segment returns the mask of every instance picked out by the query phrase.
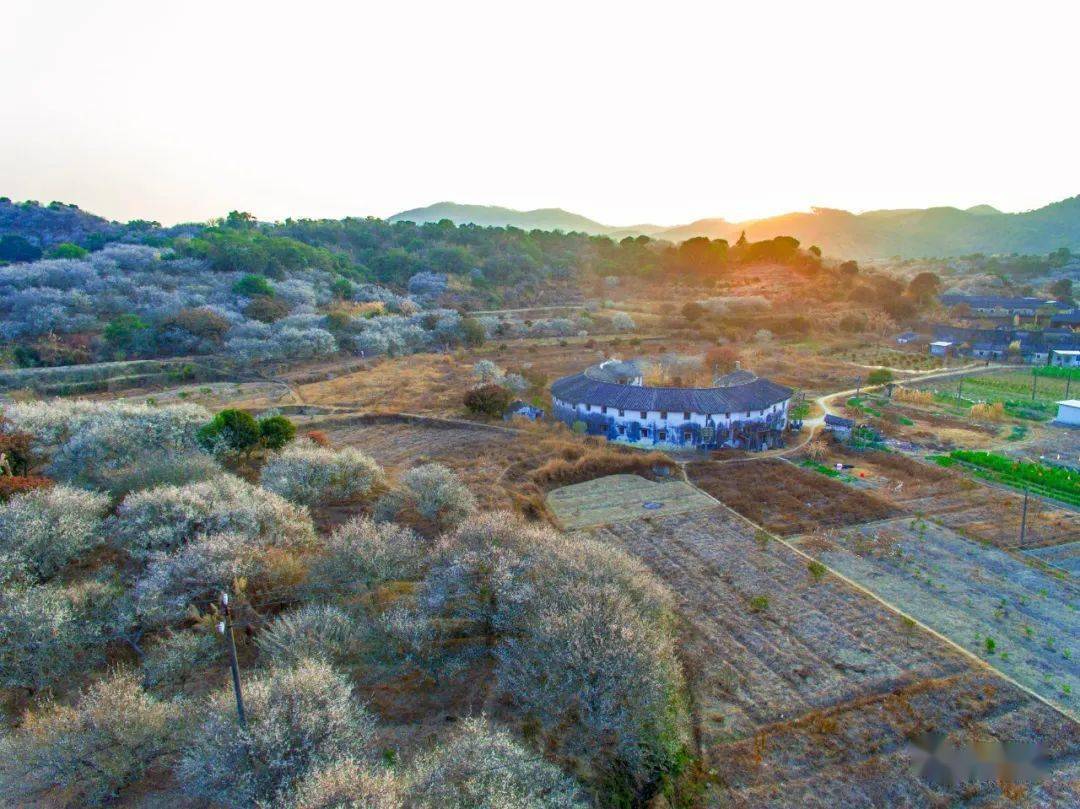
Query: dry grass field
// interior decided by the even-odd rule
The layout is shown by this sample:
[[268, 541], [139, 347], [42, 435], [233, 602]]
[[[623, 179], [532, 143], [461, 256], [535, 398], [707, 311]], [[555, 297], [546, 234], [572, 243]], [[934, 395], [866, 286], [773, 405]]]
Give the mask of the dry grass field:
[[967, 741], [988, 738], [1045, 744], [1052, 776], [1040, 786], [1008, 788], [1022, 806], [1074, 805], [1080, 798], [1080, 727], [862, 593], [829, 575], [817, 580], [803, 558], [775, 540], [755, 541], [753, 529], [721, 507], [712, 510], [628, 522], [591, 532], [643, 559], [676, 595], [682, 633], [680, 649], [688, 674], [698, 743], [705, 764], [716, 773], [704, 799], [709, 806], [859, 807], [886, 806], [1010, 805], [998, 784], [988, 781], [950, 789], [934, 789], [913, 772], [906, 745], [911, 734], [933, 730]]
[[816, 472], [807, 470], [778, 459], [749, 459], [735, 462], [694, 462], [686, 465], [687, 475], [693, 483], [746, 517], [781, 535], [799, 534], [820, 528], [840, 526], [882, 519], [900, 514], [900, 510], [873, 494], [857, 489]]

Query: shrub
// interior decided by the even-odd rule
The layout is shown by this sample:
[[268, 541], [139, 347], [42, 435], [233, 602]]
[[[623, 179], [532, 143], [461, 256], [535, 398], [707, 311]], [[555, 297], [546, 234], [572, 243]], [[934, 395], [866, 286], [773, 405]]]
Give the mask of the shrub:
[[376, 523], [367, 518], [357, 517], [336, 528], [326, 541], [323, 555], [314, 560], [311, 566], [309, 578], [317, 594], [327, 595], [351, 587], [367, 588], [384, 581], [416, 578], [424, 562], [425, 547], [417, 535], [409, 528], [391, 523]]
[[295, 438], [296, 428], [292, 421], [282, 415], [271, 415], [258, 420], [259, 431], [262, 442], [268, 449], [279, 450]]
[[496, 382], [503, 377], [504, 372], [497, 364], [490, 360], [484, 359], [475, 363], [473, 367], [473, 376], [477, 378], [481, 383], [491, 383]]
[[877, 368], [870, 371], [867, 377], [867, 385], [882, 385], [893, 381], [894, 377], [893, 373], [887, 368]]
[[232, 290], [235, 294], [241, 295], [246, 297], [261, 296], [265, 296], [269, 297], [274, 295], [274, 289], [268, 279], [263, 276], [254, 274], [246, 274], [233, 285]]
[[635, 794], [676, 770], [685, 743], [680, 670], [674, 654], [670, 597], [639, 562], [612, 548], [587, 540], [569, 539], [549, 529], [527, 525], [510, 514], [490, 514], [470, 519], [442, 541], [416, 601], [438, 630], [430, 643], [446, 643], [446, 651], [466, 658], [493, 653], [500, 690], [546, 733], [548, 744], [570, 758], [585, 758], [606, 777]]
[[94, 646], [101, 639], [102, 627], [89, 621], [67, 590], [53, 585], [9, 588], [0, 593], [0, 674], [0, 686], [36, 691], [68, 678], [74, 671], [81, 652]]
[[8, 501], [12, 496], [52, 486], [54, 482], [50, 478], [39, 475], [0, 475], [0, 503]]
[[308, 443], [291, 445], [268, 461], [262, 470], [260, 481], [263, 488], [281, 495], [291, 501], [307, 505], [367, 497], [384, 484], [382, 468], [367, 455], [351, 446], [335, 450]]
[[420, 756], [412, 767], [406, 797], [408, 805], [426, 809], [473, 809], [479, 807], [514, 809], [582, 809], [589, 804], [580, 787], [556, 767], [523, 748], [505, 731], [492, 726], [485, 720], [472, 718], [465, 721], [451, 737], [429, 752]]
[[476, 510], [476, 502], [469, 490], [450, 469], [440, 464], [432, 463], [413, 468], [402, 477], [400, 486], [382, 497], [376, 505], [376, 517], [382, 521], [423, 522], [434, 526], [441, 530], [453, 527], [470, 514]]
[[807, 564], [808, 571], [815, 582], [821, 581], [827, 572], [827, 569], [823, 563], [813, 560]]
[[258, 545], [253, 546], [249, 538], [239, 534], [215, 534], [194, 540], [173, 554], [155, 554], [135, 585], [133, 593], [137, 615], [143, 625], [152, 627], [179, 620], [190, 614], [192, 609], [204, 609], [216, 601], [220, 592], [233, 587], [235, 581], [259, 578], [272, 558]]
[[750, 598], [748, 604], [751, 612], [762, 612], [768, 609], [769, 605], [769, 600], [767, 595], [757, 595]]
[[128, 495], [121, 503], [115, 516], [108, 519], [109, 538], [117, 546], [136, 553], [174, 549], [200, 534], [236, 533], [267, 545], [287, 546], [308, 542], [313, 536], [313, 527], [306, 509], [295, 506], [274, 493], [261, 489], [233, 476], [222, 475], [213, 479], [183, 486], [166, 485]]
[[248, 452], [256, 446], [260, 438], [260, 428], [254, 417], [244, 411], [230, 408], [218, 412], [209, 423], [203, 426], [198, 432], [198, 440], [205, 449], [212, 452]]
[[296, 665], [305, 659], [322, 660], [332, 664], [345, 665], [360, 658], [360, 652], [366, 638], [362, 628], [342, 610], [334, 606], [311, 604], [276, 617], [257, 637], [256, 642], [260, 651], [273, 665]]
[[146, 687], [170, 689], [178, 687], [202, 667], [216, 663], [224, 657], [224, 646], [223, 641], [208, 631], [190, 630], [170, 633], [147, 650], [141, 662], [143, 683]]
[[181, 703], [160, 701], [143, 691], [133, 673], [119, 672], [85, 691], [74, 707], [51, 704], [28, 714], [18, 732], [5, 741], [0, 757], [3, 763], [0, 779], [5, 796], [38, 796], [56, 787], [64, 789], [66, 799], [84, 806], [100, 806], [115, 798], [119, 790], [141, 779], [155, 762], [175, 749], [184, 712]]
[[238, 727], [231, 687], [217, 694], [210, 702], [204, 720], [178, 765], [177, 775], [186, 794], [229, 807], [250, 807], [259, 802], [285, 802], [294, 788], [312, 771], [349, 756], [365, 758], [374, 732], [374, 719], [353, 694], [348, 681], [326, 664], [307, 660], [294, 668], [276, 669], [245, 683], [246, 727]]
[[14, 496], [6, 503], [0, 505], [0, 550], [21, 557], [29, 571], [39, 580], [48, 579], [67, 563], [79, 556], [99, 541], [99, 528], [109, 504], [107, 496], [62, 486], [42, 488]]
[[464, 404], [470, 412], [491, 417], [501, 417], [512, 401], [512, 393], [506, 388], [501, 385], [493, 383], [489, 383], [471, 389], [464, 395]]
[[288, 809], [402, 809], [405, 805], [402, 800], [403, 787], [399, 779], [392, 771], [385, 769], [376, 769], [353, 758], [345, 758], [311, 769], [296, 789]]
[[286, 317], [290, 311], [289, 303], [283, 299], [264, 295], [256, 295], [251, 298], [248, 304], [244, 309], [244, 316], [265, 323], [272, 323]]

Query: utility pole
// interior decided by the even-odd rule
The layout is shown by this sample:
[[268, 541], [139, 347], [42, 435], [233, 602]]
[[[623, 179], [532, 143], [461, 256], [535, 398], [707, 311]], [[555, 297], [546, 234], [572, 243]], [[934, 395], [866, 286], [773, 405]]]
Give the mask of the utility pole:
[[218, 623], [218, 630], [224, 637], [228, 646], [238, 720], [241, 727], [246, 727], [246, 719], [240, 681], [238, 664], [230, 610], [228, 593], [221, 592], [221, 601], [223, 608], [224, 620]]
[[1065, 398], [1068, 399], [1070, 391], [1072, 375], [1072, 371], [1067, 369], [1066, 376], [1066, 385]]
[[962, 375], [959, 379], [957, 398], [958, 402], [962, 400], [962, 387], [964, 378]]
[[1032, 379], [1033, 377], [1032, 387], [1031, 400], [1034, 401], [1035, 399], [1037, 387], [1037, 378], [1036, 369], [1034, 366], [1032, 369]]
[[1020, 547], [1023, 548], [1026, 536], [1026, 521], [1028, 509], [1028, 503], [1029, 491], [1027, 486], [1025, 484], [1024, 491], [1024, 496], [1022, 510], [1022, 520], [1020, 536]]

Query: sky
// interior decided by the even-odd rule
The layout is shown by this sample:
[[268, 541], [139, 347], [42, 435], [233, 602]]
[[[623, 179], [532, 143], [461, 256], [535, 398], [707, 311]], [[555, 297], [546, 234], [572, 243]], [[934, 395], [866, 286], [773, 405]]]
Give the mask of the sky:
[[61, 200], [117, 220], [200, 221], [237, 209], [268, 219], [383, 215], [444, 200], [518, 208], [561, 207], [610, 224], [677, 224], [708, 217], [742, 220], [819, 206], [856, 210], [987, 203], [1006, 211], [1028, 210], [1080, 192], [1075, 85], [1075, 35], [1080, 23], [1080, 4], [1037, 2], [674, 2], [411, 2], [405, 3], [36, 1], [0, 3], [0, 194], [16, 199]]

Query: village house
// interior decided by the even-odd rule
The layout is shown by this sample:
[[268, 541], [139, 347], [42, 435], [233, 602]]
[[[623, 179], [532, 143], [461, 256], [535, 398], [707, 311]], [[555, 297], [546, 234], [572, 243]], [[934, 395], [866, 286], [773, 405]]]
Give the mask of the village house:
[[729, 447], [759, 450], [782, 445], [793, 390], [740, 368], [715, 380], [713, 386], [706, 388], [656, 387], [643, 385], [643, 373], [638, 363], [609, 360], [577, 374], [556, 380], [551, 387], [555, 416], [575, 429], [612, 440], [642, 445], [669, 445], [707, 449]]
[[1013, 297], [955, 294], [941, 294], [938, 299], [943, 306], [950, 307], [965, 305], [975, 315], [994, 318], [1033, 317], [1045, 308], [1055, 306], [1057, 301], [1031, 297]]

